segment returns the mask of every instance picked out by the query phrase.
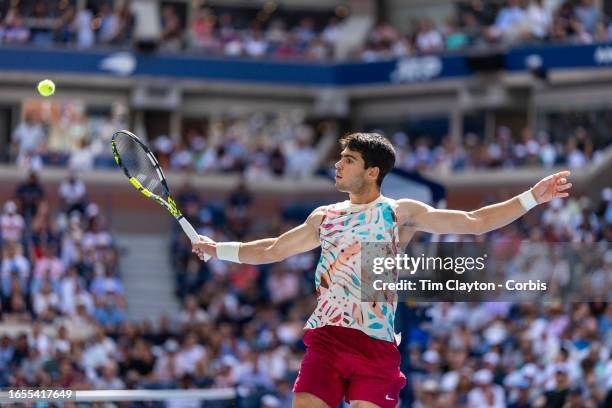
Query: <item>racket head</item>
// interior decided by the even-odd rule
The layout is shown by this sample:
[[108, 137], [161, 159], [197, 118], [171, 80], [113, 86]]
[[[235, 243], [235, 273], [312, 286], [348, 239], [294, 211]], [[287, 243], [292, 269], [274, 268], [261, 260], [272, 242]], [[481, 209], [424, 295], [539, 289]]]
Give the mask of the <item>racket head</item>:
[[171, 196], [164, 174], [157, 160], [152, 152], [145, 143], [140, 140], [136, 135], [126, 130], [119, 130], [113, 134], [111, 141], [111, 148], [115, 160], [131, 183], [141, 193], [157, 202], [169, 211], [175, 218], [180, 219], [182, 215]]

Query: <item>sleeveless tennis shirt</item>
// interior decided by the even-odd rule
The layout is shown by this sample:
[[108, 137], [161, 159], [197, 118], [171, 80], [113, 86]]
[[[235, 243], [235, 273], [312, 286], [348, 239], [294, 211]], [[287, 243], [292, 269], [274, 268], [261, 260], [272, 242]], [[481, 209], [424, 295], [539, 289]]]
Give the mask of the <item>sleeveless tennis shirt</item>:
[[362, 302], [361, 289], [362, 281], [361, 258], [362, 242], [376, 242], [382, 256], [396, 256], [398, 248], [399, 231], [395, 211], [395, 201], [382, 196], [370, 203], [359, 205], [351, 204], [349, 200], [326, 207], [324, 216], [319, 229], [322, 252], [316, 268], [315, 279], [317, 298], [317, 307], [305, 324], [305, 329], [319, 328], [327, 325], [351, 328], [361, 330], [372, 338], [395, 342], [394, 320], [397, 303], [394, 292], [392, 301], [382, 302]]

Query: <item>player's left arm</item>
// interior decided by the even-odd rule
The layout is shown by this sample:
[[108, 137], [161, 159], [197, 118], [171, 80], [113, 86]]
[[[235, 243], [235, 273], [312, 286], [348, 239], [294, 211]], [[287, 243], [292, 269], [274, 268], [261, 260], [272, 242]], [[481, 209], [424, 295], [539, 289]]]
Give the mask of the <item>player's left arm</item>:
[[533, 206], [544, 203], [558, 197], [562, 198], [570, 196], [566, 190], [572, 188], [572, 183], [568, 182], [566, 177], [570, 175], [570, 171], [562, 171], [544, 178], [529, 190], [522, 194], [506, 201], [481, 208], [474, 211], [464, 211], [436, 209], [428, 205], [414, 200], [407, 199], [397, 200], [397, 213], [399, 225], [406, 225], [421, 231], [439, 234], [482, 234], [502, 227], [514, 221], [523, 215]]

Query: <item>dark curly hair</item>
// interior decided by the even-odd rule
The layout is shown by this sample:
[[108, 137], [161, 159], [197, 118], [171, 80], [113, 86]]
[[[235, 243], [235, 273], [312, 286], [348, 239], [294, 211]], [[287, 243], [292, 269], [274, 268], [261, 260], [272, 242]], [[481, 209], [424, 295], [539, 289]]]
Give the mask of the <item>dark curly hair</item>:
[[358, 132], [346, 135], [340, 139], [340, 144], [343, 149], [347, 148], [351, 150], [359, 152], [362, 156], [364, 161], [364, 168], [378, 167], [380, 172], [376, 182], [379, 188], [384, 178], [391, 170], [394, 166], [395, 162], [395, 151], [390, 141], [380, 134], [374, 133], [362, 133]]

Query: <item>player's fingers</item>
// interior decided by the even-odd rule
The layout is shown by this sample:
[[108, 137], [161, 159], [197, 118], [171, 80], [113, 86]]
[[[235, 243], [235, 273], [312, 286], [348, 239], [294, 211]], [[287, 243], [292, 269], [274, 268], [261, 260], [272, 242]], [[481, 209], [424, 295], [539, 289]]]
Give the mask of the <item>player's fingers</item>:
[[562, 177], [566, 177], [572, 174], [571, 173], [571, 172], [567, 170], [566, 171], [562, 171], [555, 174], [557, 176]]
[[569, 196], [569, 193], [557, 193], [555, 197], [564, 198]]
[[572, 187], [572, 183], [570, 183], [566, 184], [557, 186], [557, 191], [562, 192], [560, 191], [564, 191]]

